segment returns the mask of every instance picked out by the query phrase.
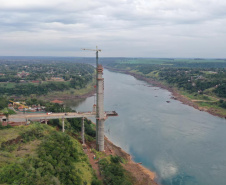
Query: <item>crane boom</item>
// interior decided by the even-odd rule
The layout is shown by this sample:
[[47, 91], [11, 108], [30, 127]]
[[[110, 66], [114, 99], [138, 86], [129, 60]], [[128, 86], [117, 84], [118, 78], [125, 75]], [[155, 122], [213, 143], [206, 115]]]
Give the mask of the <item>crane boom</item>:
[[96, 48], [97, 49], [92, 49], [80, 48], [83, 50], [96, 51], [96, 52], [100, 51], [101, 53], [101, 49], [98, 49], [97, 45]]
[[29, 107], [25, 105], [18, 102], [15, 102], [11, 100], [8, 100], [13, 103], [14, 106], [15, 104], [23, 107], [23, 108], [27, 108]]

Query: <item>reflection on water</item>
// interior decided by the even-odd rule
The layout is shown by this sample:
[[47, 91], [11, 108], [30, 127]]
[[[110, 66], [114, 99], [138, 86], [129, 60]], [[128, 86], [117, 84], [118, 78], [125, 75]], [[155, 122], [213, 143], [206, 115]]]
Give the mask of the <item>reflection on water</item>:
[[94, 96], [92, 96], [86, 99], [81, 99], [67, 100], [65, 101], [65, 105], [69, 106], [70, 107], [75, 110], [80, 109], [77, 111], [82, 111], [80, 112], [87, 111], [92, 111], [92, 107], [94, 103]]
[[83, 103], [86, 99], [74, 99], [70, 100], [65, 100], [64, 102], [66, 106], [73, 107], [77, 107]]
[[[199, 111], [176, 100], [170, 99], [171, 93], [166, 90], [154, 87], [144, 82], [137, 80], [133, 77], [125, 74], [115, 73], [104, 70], [105, 86], [105, 110], [116, 110], [119, 116], [110, 118], [105, 122], [105, 135], [116, 144], [131, 154], [136, 162], [142, 162], [143, 165], [157, 173], [159, 182], [164, 185], [195, 185], [199, 184], [204, 185], [221, 185], [225, 184], [226, 162], [226, 120], [211, 115], [205, 112]], [[95, 99], [91, 97], [72, 106], [79, 111], [91, 111]], [[170, 103], [165, 102], [170, 100]]]

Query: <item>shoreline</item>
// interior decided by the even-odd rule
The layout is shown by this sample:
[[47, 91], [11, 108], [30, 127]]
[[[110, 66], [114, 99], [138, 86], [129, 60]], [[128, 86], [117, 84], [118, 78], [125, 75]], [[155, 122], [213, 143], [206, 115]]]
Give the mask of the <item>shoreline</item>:
[[96, 92], [96, 90], [94, 89], [84, 94], [80, 95], [67, 95], [58, 97], [54, 97], [54, 96], [50, 98], [52, 99], [56, 99], [57, 98], [59, 100], [63, 100], [61, 101], [65, 100], [78, 99], [84, 99], [94, 95]]
[[56, 99], [59, 100], [64, 101], [65, 104], [65, 101], [70, 100], [79, 100], [87, 98], [93, 96], [96, 92], [95, 88], [94, 90], [93, 88], [92, 90], [84, 94], [78, 95], [68, 95], [70, 94], [61, 95], [63, 94], [59, 95], [51, 95], [46, 97], [42, 96], [38, 98], [45, 99], [47, 101], [52, 101]]
[[[121, 163], [124, 169], [131, 174], [132, 177], [135, 182], [133, 183], [136, 185], [160, 185], [156, 182], [158, 178], [156, 173], [145, 167], [141, 164], [137, 163], [133, 160], [131, 155], [125, 151], [120, 147], [116, 145], [111, 141], [110, 141], [108, 137], [104, 136], [104, 140], [105, 142], [104, 146], [105, 150], [104, 152], [106, 156], [113, 155], [121, 157], [126, 160], [126, 163]], [[87, 143], [86, 145], [88, 150], [85, 150], [85, 152], [88, 156], [91, 165], [94, 170], [95, 171], [98, 178], [100, 181], [102, 179], [100, 171], [96, 161], [93, 158], [93, 153], [89, 152], [91, 148], [96, 148], [96, 143]], [[91, 123], [95, 125], [95, 123], [91, 121]]]
[[172, 93], [172, 95], [171, 99], [174, 99], [179, 101], [186, 105], [190, 106], [198, 110], [207, 112], [212, 115], [215, 116], [226, 119], [226, 117], [223, 115], [216, 113], [214, 109], [210, 108], [211, 109], [205, 109], [207, 108], [200, 107], [192, 101], [187, 98], [179, 93], [177, 89], [170, 87], [169, 86], [164, 84], [160, 81], [150, 78], [148, 78], [145, 76], [131, 72], [127, 70], [122, 70], [111, 68], [105, 66], [105, 68], [111, 71], [115, 72], [119, 72], [130, 75], [136, 78], [136, 79], [144, 81], [148, 83], [156, 86], [167, 90]]
[[105, 153], [108, 155], [116, 155], [126, 159], [127, 163], [122, 165], [126, 171], [130, 172], [132, 176], [136, 179], [136, 185], [141, 185], [145, 184], [150, 185], [158, 185], [156, 181], [157, 177], [156, 173], [143, 166], [143, 165], [134, 161], [133, 160], [131, 155], [126, 152], [121, 148], [117, 146], [112, 142], [105, 136]]

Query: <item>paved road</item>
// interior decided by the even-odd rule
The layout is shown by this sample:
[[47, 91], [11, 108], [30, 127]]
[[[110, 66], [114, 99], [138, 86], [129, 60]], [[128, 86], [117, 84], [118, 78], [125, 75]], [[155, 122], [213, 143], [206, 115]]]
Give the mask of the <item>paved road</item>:
[[45, 113], [36, 113], [22, 114], [10, 115], [9, 117], [9, 121], [25, 121], [26, 119], [30, 120], [47, 119], [51, 119], [68, 118], [73, 118], [90, 117], [96, 117], [94, 116], [96, 115], [91, 112], [83, 112], [79, 113], [73, 112], [69, 112], [71, 113], [53, 113], [49, 114]]

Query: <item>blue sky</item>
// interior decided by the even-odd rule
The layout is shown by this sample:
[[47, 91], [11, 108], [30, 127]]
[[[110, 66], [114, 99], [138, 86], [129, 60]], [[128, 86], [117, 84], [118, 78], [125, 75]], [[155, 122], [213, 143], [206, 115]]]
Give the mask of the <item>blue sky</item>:
[[33, 0], [0, 0], [0, 56], [93, 56], [93, 53], [83, 51], [79, 48], [94, 48], [97, 44], [102, 50], [100, 56], [109, 57], [194, 57], [217, 58], [226, 58], [226, 0], [95, 0]]

